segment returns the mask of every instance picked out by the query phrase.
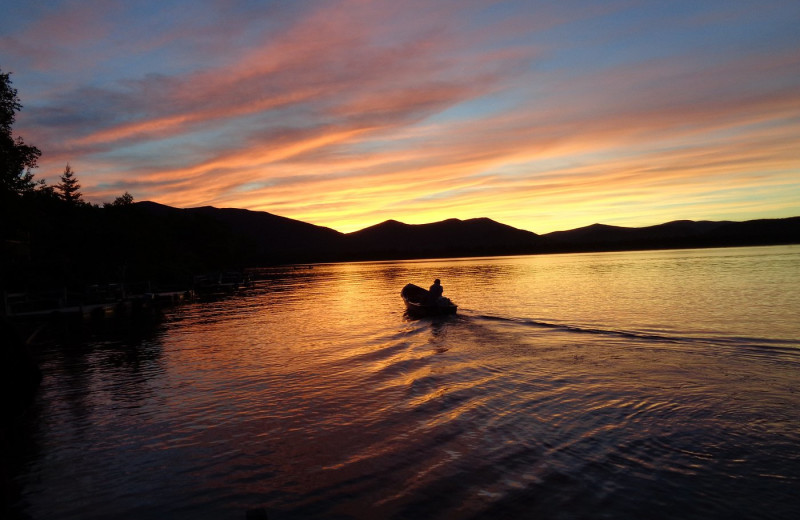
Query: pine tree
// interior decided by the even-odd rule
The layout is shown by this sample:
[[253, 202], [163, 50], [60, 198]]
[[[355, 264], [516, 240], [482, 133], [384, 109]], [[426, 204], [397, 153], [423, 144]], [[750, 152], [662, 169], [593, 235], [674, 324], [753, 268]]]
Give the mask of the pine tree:
[[60, 192], [62, 200], [63, 200], [69, 204], [77, 204], [82, 202], [82, 195], [79, 191], [81, 187], [70, 165], [67, 164], [63, 173], [60, 178], [60, 183], [56, 185], [56, 189]]
[[22, 107], [16, 90], [11, 86], [10, 73], [4, 73], [0, 69], [0, 195], [4, 197], [8, 194], [20, 195], [34, 190], [36, 185], [30, 170], [37, 166], [37, 161], [41, 154], [40, 150], [34, 146], [26, 145], [21, 137], [13, 138], [12, 128], [16, 114]]

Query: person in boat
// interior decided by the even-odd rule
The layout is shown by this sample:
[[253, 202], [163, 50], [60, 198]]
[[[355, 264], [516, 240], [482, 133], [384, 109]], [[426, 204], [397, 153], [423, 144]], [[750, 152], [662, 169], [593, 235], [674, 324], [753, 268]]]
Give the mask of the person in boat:
[[443, 288], [441, 284], [440, 279], [435, 279], [434, 283], [430, 286], [429, 290], [431, 298], [432, 303], [438, 303], [443, 294]]

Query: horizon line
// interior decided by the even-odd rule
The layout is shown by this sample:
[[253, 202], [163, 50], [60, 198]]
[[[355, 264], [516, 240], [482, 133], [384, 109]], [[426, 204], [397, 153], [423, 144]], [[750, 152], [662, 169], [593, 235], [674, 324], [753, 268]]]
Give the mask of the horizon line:
[[352, 231], [344, 232], [329, 226], [321, 225], [263, 210], [255, 210], [247, 208], [229, 207], [221, 207], [210, 205], [183, 207], [173, 206], [150, 200], [134, 201], [134, 204], [150, 203], [179, 210], [187, 210], [207, 208], [219, 210], [237, 210], [258, 213], [262, 213], [334, 231], [346, 235], [355, 233], [391, 222], [396, 222], [408, 226], [422, 226], [452, 221], [464, 222], [474, 220], [487, 220], [519, 230], [533, 233], [539, 236], [543, 236], [554, 233], [573, 231], [594, 226], [603, 226], [630, 229], [641, 229], [679, 222], [690, 222], [699, 223], [703, 222], [726, 223], [740, 223], [767, 220], [782, 220], [800, 218], [800, 214], [786, 217], [768, 217], [740, 220], [732, 220], [726, 219], [718, 220], [704, 219], [696, 220], [685, 218], [679, 218], [642, 226], [628, 226], [609, 224], [597, 222], [567, 229], [560, 229], [543, 233], [539, 233], [528, 229], [516, 227], [494, 219], [490, 217], [472, 217], [465, 219], [453, 217], [435, 221], [415, 224], [408, 223], [392, 218]]

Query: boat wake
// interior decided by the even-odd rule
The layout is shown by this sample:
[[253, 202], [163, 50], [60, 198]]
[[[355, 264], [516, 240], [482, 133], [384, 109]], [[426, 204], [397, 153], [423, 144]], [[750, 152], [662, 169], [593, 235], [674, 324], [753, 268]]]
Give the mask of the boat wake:
[[477, 322], [494, 322], [510, 324], [521, 327], [528, 327], [570, 333], [621, 338], [649, 343], [681, 344], [685, 345], [730, 347], [740, 349], [751, 349], [755, 351], [762, 351], [766, 350], [777, 353], [783, 353], [800, 357], [800, 341], [760, 337], [726, 336], [719, 334], [708, 334], [696, 335], [677, 331], [673, 333], [660, 331], [656, 332], [593, 327], [562, 323], [558, 323], [523, 317], [502, 316], [483, 314], [464, 309], [464, 314], [458, 315], [461, 320], [473, 320]]

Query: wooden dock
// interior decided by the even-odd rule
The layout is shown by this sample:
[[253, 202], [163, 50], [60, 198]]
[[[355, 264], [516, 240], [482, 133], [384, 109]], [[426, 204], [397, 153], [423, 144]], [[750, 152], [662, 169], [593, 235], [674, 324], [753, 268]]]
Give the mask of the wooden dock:
[[70, 303], [64, 299], [38, 299], [22, 293], [4, 295], [4, 314], [11, 319], [34, 319], [61, 316], [77, 317], [85, 319], [94, 319], [111, 318], [150, 308], [175, 305], [193, 298], [195, 294], [190, 290], [180, 291], [155, 292], [124, 296], [115, 300], [103, 301]]

